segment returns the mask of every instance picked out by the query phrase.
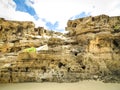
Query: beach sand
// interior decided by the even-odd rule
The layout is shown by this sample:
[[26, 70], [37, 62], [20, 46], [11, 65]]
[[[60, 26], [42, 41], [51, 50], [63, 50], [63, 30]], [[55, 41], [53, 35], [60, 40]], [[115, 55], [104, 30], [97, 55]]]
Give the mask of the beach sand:
[[81, 82], [71, 83], [47, 83], [49, 82], [41, 83], [20, 83], [4, 84], [0, 84], [0, 90], [120, 90], [120, 84], [116, 83], [105, 83], [98, 81], [79, 81]]

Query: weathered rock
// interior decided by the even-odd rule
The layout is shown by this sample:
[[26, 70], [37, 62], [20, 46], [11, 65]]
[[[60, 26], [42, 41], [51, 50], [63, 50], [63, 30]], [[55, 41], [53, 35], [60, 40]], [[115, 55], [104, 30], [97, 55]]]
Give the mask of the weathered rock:
[[[89, 74], [97, 75], [101, 77], [102, 77], [103, 80], [107, 81], [109, 77], [110, 78], [113, 74], [112, 80], [111, 78], [111, 82], [114, 77], [118, 79], [120, 75], [113, 73], [114, 71], [114, 70], [118, 73], [119, 73], [118, 69], [120, 57], [120, 31], [119, 33], [120, 29], [120, 18], [119, 16], [115, 17], [110, 17], [105, 15], [101, 15], [99, 16], [92, 17], [80, 18], [81, 19], [72, 20], [68, 21], [68, 26], [65, 28], [70, 31], [70, 37], [71, 35], [77, 38], [73, 38], [75, 39], [78, 44], [79, 42], [79, 48], [76, 48], [79, 50], [80, 47], [85, 49], [81, 51], [83, 52], [80, 52], [80, 56], [78, 53], [77, 59], [80, 64], [84, 66], [83, 68], [89, 72]], [[114, 65], [113, 66], [114, 61], [117, 62], [114, 69], [112, 69], [113, 71], [111, 71], [111, 69]], [[111, 65], [111, 67], [110, 69], [109, 65]], [[118, 80], [114, 79], [117, 81], [120, 81]], [[86, 71], [84, 72], [85, 74], [86, 72]], [[107, 76], [108, 74], [108, 78]], [[110, 74], [110, 77], [109, 76]], [[110, 82], [110, 79], [109, 80]]]
[[[68, 31], [70, 32], [66, 35], [66, 38], [60, 37], [64, 36], [60, 33], [45, 30], [43, 27], [35, 28], [34, 29], [34, 24], [29, 22], [18, 22], [12, 21], [12, 22], [2, 19], [0, 19], [0, 41], [0, 83], [23, 82], [44, 82], [48, 81], [53, 82], [76, 82], [76, 81], [88, 79], [101, 80], [105, 82], [120, 82], [120, 69], [119, 71], [120, 63], [120, 17], [110, 17], [105, 15], [101, 15], [99, 16], [82, 18], [74, 20], [69, 20], [66, 29], [70, 30]], [[21, 52], [23, 49], [31, 47], [38, 47], [47, 44], [48, 44], [48, 50], [42, 50], [38, 52]], [[21, 32], [17, 32], [18, 29], [22, 27]], [[24, 31], [27, 29], [28, 32]], [[59, 37], [55, 35], [57, 35], [61, 36]]]
[[67, 24], [68, 26], [67, 25], [66, 30], [70, 31], [71, 36], [72, 34], [77, 35], [87, 33], [95, 33], [105, 31], [113, 32], [112, 31], [114, 32], [116, 29], [119, 33], [119, 28], [120, 26], [119, 21], [120, 17], [119, 16], [117, 17], [118, 16], [114, 17], [110, 17], [106, 15], [101, 15], [99, 16], [93, 17], [89, 16], [91, 17], [82, 18], [74, 20], [69, 20]]

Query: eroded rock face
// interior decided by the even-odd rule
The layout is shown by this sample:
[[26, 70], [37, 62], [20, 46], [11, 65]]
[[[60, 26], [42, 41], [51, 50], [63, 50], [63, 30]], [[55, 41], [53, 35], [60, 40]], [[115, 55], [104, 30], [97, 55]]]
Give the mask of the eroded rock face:
[[21, 39], [20, 38], [25, 36], [25, 34], [32, 34], [34, 31], [34, 26], [35, 26], [33, 22], [27, 22], [29, 21], [24, 22], [14, 21], [9, 21], [4, 19], [0, 19], [0, 41], [9, 41], [7, 42], [11, 41], [11, 42], [17, 39]]
[[[67, 70], [70, 66], [71, 65], [67, 66], [66, 64], [71, 61], [73, 57], [69, 54], [71, 52], [66, 53], [64, 48], [64, 51], [62, 45], [64, 40], [62, 34], [60, 33], [46, 30], [42, 27], [35, 28], [33, 23], [31, 22], [23, 22], [9, 21], [2, 19], [1, 20], [1, 28], [2, 26], [1, 32], [0, 32], [2, 36], [1, 35], [0, 50], [0, 83], [22, 82], [39, 82], [48, 81], [63, 82], [67, 82]], [[23, 52], [23, 49], [31, 47], [36, 47], [36, 48], [47, 43], [49, 45], [49, 49], [48, 51], [32, 52]], [[11, 27], [14, 29], [15, 33], [13, 36], [13, 31], [10, 27], [10, 25], [14, 25]], [[22, 36], [19, 36], [17, 31], [21, 30], [20, 35]], [[4, 31], [6, 28], [7, 26], [8, 30], [9, 31]], [[17, 28], [21, 25], [22, 28], [21, 29]], [[30, 30], [29, 33], [24, 30]], [[12, 37], [11, 39], [7, 38], [9, 37], [7, 36]], [[15, 38], [13, 38], [14, 35]], [[65, 77], [66, 79], [66, 80], [64, 79]], [[73, 81], [75, 81], [74, 78]], [[6, 34], [9, 33], [11, 34]], [[4, 37], [5, 39], [2, 38]]]
[[76, 35], [90, 33], [96, 33], [104, 31], [107, 32], [119, 32], [120, 30], [119, 31], [120, 25], [120, 21], [119, 23], [120, 17], [118, 16], [114, 17], [110, 17], [106, 15], [99, 15], [101, 16], [90, 17], [92, 16], [88, 17], [82, 18], [74, 20], [69, 20], [67, 24], [66, 30], [70, 31], [71, 36], [72, 35]]
[[[13, 38], [11, 40], [9, 39], [5, 36], [6, 40], [4, 42], [3, 35], [4, 37], [3, 30], [6, 36], [7, 34], [6, 30], [5, 32], [2, 24], [7, 22], [12, 23], [12, 22], [1, 19], [2, 23], [0, 28], [2, 28], [0, 32], [2, 34], [1, 38], [0, 47], [1, 52], [0, 53], [0, 83], [23, 82], [57, 82], [76, 82], [76, 81], [88, 79], [93, 80], [101, 80], [107, 82], [120, 82], [120, 69], [119, 71], [120, 65], [120, 18], [118, 17], [110, 17], [105, 15], [101, 15], [99, 16], [93, 17], [89, 17], [73, 20], [69, 20], [66, 29], [70, 31], [69, 32], [66, 36], [66, 37], [61, 36], [60, 38], [56, 37], [62, 35], [62, 34], [55, 32], [45, 30], [43, 27], [36, 28], [35, 29], [33, 24], [31, 24], [31, 29], [29, 33], [26, 33], [23, 28], [22, 31], [22, 38], [20, 39], [12, 40]], [[49, 47], [47, 51], [31, 52], [21, 52], [24, 48], [31, 47], [37, 47], [44, 44], [48, 44], [48, 48]], [[11, 29], [7, 31], [13, 33]], [[19, 35], [15, 34], [15, 37], [19, 37]], [[13, 28], [17, 28], [15, 30], [18, 28], [14, 26]], [[22, 27], [24, 27], [24, 22], [23, 25]], [[15, 23], [17, 22], [13, 22], [13, 24]]]
[[[42, 44], [44, 44], [44, 41], [46, 44], [46, 41], [45, 41], [41, 38], [45, 35], [50, 35], [50, 31], [49, 33], [48, 30], [46, 30], [42, 27], [35, 28], [35, 26], [33, 22], [27, 21], [9, 21], [2, 18], [0, 18], [0, 52], [6, 53], [7, 52], [17, 52], [25, 48], [32, 47], [32, 46], [37, 47], [41, 45]], [[37, 36], [39, 37], [34, 37]], [[40, 38], [42, 39], [37, 39]]]
[[[79, 73], [78, 69], [79, 65], [76, 61], [74, 56], [68, 52], [67, 54], [66, 50], [61, 47], [60, 47], [59, 51], [51, 50], [45, 51], [41, 51], [37, 53], [33, 52], [27, 53], [29, 52], [23, 52], [16, 56], [13, 56], [14, 60], [4, 60], [0, 61], [2, 65], [2, 67], [0, 69], [0, 81], [1, 83], [20, 82], [42, 82], [46, 81], [55, 82], [74, 82], [79, 80], [80, 79], [76, 78], [81, 76], [79, 75], [76, 77], [76, 73]], [[2, 59], [7, 59], [8, 56], [9, 58], [9, 54], [7, 57]]]
[[[101, 76], [101, 78], [105, 78], [105, 81], [108, 81], [112, 79], [117, 81], [116, 79], [120, 78], [119, 77], [118, 73], [120, 73], [119, 69], [118, 71], [120, 60], [120, 23], [120, 17], [110, 17], [105, 15], [101, 15], [99, 16], [82, 18], [74, 20], [72, 20], [68, 21], [66, 29], [70, 31], [69, 35], [72, 37], [75, 37], [76, 42], [79, 43], [79, 47], [80, 48], [77, 48], [80, 52], [78, 55], [78, 61], [84, 63], [85, 67], [86, 65], [86, 71], [87, 69], [89, 73], [93, 73], [94, 76], [96, 74]], [[78, 49], [81, 48], [85, 49], [84, 50], [80, 49], [80, 50]], [[114, 63], [116, 63], [115, 67], [114, 64]], [[117, 77], [115, 78], [113, 78], [113, 77]], [[110, 66], [111, 64], [111, 68]], [[113, 76], [112, 78], [112, 74]]]
[[[35, 26], [33, 22], [27, 22], [29, 21], [24, 22], [14, 21], [9, 21], [4, 19], [0, 19], [0, 28], [1, 26], [0, 31], [0, 42], [4, 42], [3, 45], [2, 44], [0, 48], [1, 52], [9, 52], [12, 50], [10, 49], [17, 48], [17, 45], [20, 45], [20, 40], [24, 39], [26, 36], [26, 34], [33, 34], [34, 32], [34, 26]], [[20, 49], [19, 47], [18, 49]]]

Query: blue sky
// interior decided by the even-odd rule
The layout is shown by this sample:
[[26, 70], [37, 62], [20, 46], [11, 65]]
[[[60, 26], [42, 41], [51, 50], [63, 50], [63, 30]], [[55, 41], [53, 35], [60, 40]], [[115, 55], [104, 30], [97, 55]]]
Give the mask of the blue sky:
[[[30, 14], [32, 17], [33, 15], [33, 17], [36, 21], [40, 19], [35, 10], [32, 6], [33, 3], [34, 5], [34, 1], [28, 0], [12, 0], [15, 2], [16, 6], [15, 10], [18, 11], [24, 12]], [[45, 18], [41, 18], [42, 21], [46, 23], [44, 24], [48, 27], [46, 28], [50, 30], [54, 30], [59, 26], [59, 22], [57, 21], [53, 23], [51, 23], [51, 22], [46, 20]], [[61, 31], [60, 29], [59, 31]], [[29, 4], [28, 5], [28, 3], [29, 3]]]
[[91, 15], [90, 14], [90, 13], [81, 12], [80, 14], [70, 17], [70, 20], [78, 19], [79, 18], [83, 18]]
[[[35, 10], [32, 6], [28, 5], [26, 1], [28, 0], [12, 0], [14, 1], [16, 5], [16, 9], [14, 10], [19, 11], [29, 13], [30, 15], [34, 17], [35, 20], [38, 20], [39, 18], [37, 15]], [[30, 0], [27, 1], [31, 4], [34, 4], [34, 2]]]
[[120, 11], [119, 13], [120, 7], [120, 0], [84, 0], [0, 0], [0, 6], [1, 10], [0, 13], [0, 17], [11, 20], [26, 21], [32, 21], [35, 23], [36, 27], [40, 26], [50, 30], [59, 31], [64, 32], [64, 30], [67, 24], [67, 21], [70, 19], [74, 20], [75, 19], [90, 16], [94, 16], [102, 14], [106, 14], [110, 16], [116, 16], [120, 15]]

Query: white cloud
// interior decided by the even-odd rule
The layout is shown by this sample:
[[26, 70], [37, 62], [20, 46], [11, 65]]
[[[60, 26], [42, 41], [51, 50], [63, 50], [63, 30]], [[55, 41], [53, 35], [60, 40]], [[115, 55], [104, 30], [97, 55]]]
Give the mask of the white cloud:
[[101, 0], [58, 0], [60, 1], [56, 0], [34, 0], [35, 2], [34, 6], [32, 7], [34, 7], [36, 11], [39, 16], [47, 19], [47, 20], [52, 22], [53, 24], [55, 21], [59, 21], [59, 25], [58, 29], [63, 29], [64, 26], [65, 28], [68, 19], [73, 16], [79, 14], [84, 11], [85, 13], [89, 13], [89, 11], [91, 15], [95, 16], [96, 15], [103, 14], [112, 15], [110, 16], [115, 15], [120, 15], [119, 9], [120, 9], [120, 8], [116, 7], [116, 6], [119, 2], [120, 5], [120, 0], [103, 0], [105, 1]]
[[120, 12], [112, 13], [118, 9], [120, 9], [120, 8], [116, 7], [118, 3], [119, 4], [120, 4], [120, 0], [107, 0], [101, 1], [103, 0], [99, 1], [101, 0], [97, 0], [93, 2], [95, 8], [92, 10], [91, 15], [95, 16], [96, 15], [102, 14], [106, 14], [111, 16], [120, 15]]
[[0, 17], [10, 20], [15, 20], [24, 21], [28, 21], [26, 20], [31, 21], [32, 20], [33, 21], [34, 20], [32, 16], [27, 13], [22, 12], [18, 11], [15, 11], [15, 7], [16, 7], [15, 3], [11, 0], [1, 0], [0, 3], [0, 9], [1, 7], [0, 12]]
[[119, 13], [120, 7], [120, 0], [30, 0], [31, 1], [35, 3], [33, 4], [29, 3], [29, 0], [26, 1], [28, 2], [26, 3], [30, 5], [31, 6], [33, 6], [37, 14], [40, 18], [38, 21], [34, 20], [33, 16], [29, 15], [28, 13], [17, 11], [15, 11], [15, 7], [16, 7], [15, 3], [11, 0], [0, 0], [0, 9], [1, 7], [0, 13], [0, 17], [3, 17], [7, 19], [21, 20], [19, 21], [26, 20], [32, 20], [36, 25], [37, 26], [43, 26], [47, 29], [46, 22], [42, 21], [42, 18], [46, 19], [46, 21], [49, 21], [54, 24], [57, 20], [59, 23], [59, 24], [58, 28], [55, 29], [60, 30], [61, 30], [65, 28], [67, 22], [70, 17], [74, 16], [83, 12], [88, 13], [90, 12], [91, 15], [94, 16], [101, 14], [106, 14], [111, 16], [115, 15], [120, 15], [120, 11]]

